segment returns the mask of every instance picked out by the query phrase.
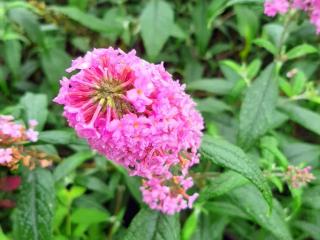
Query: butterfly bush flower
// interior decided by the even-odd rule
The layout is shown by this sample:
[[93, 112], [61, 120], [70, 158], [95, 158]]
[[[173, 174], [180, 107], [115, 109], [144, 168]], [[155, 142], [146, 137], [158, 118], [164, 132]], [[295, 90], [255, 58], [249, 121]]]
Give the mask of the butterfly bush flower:
[[38, 132], [34, 129], [38, 124], [36, 120], [30, 120], [28, 124], [30, 128], [26, 128], [23, 124], [14, 122], [14, 116], [6, 115], [0, 115], [0, 166], [4, 166], [12, 169], [16, 169], [20, 161], [22, 164], [32, 169], [36, 164], [37, 160], [41, 166], [48, 161], [44, 153], [24, 147], [24, 144], [32, 142], [36, 142], [38, 139]]
[[306, 185], [308, 183], [315, 179], [315, 177], [311, 172], [312, 167], [308, 166], [304, 168], [300, 168], [296, 166], [288, 166], [288, 168], [285, 174], [285, 177], [290, 185], [291, 186], [294, 188], [299, 188]]
[[299, 10], [305, 11], [309, 16], [310, 18], [310, 22], [315, 25], [318, 34], [320, 34], [320, 0], [267, 0], [265, 1], [264, 10], [265, 14], [272, 17], [278, 14], [283, 14], [287, 13], [290, 9]]
[[272, 17], [278, 14], [284, 14], [288, 11], [289, 7], [289, 3], [288, 0], [267, 0], [265, 3], [265, 14]]
[[72, 66], [66, 70], [74, 73], [69, 79], [65, 77], [61, 80], [61, 89], [54, 101], [64, 106], [64, 114], [70, 126], [74, 128], [79, 136], [86, 139], [92, 148], [119, 164], [127, 168], [130, 174], [139, 176], [144, 179], [141, 188], [144, 201], [153, 209], [157, 209], [169, 215], [191, 206], [198, 194], [190, 196], [186, 192], [193, 184], [192, 180], [188, 175], [189, 168], [200, 161], [197, 153], [201, 140], [203, 125], [202, 117], [195, 109], [195, 104], [190, 97], [184, 91], [185, 87], [180, 85], [165, 69], [162, 63], [158, 65], [150, 63], [136, 56], [135, 50], [128, 53], [111, 48], [105, 49], [95, 49], [87, 54], [72, 61]]
[[38, 133], [33, 129], [37, 126], [37, 121], [32, 119], [29, 123], [29, 127], [27, 130], [23, 124], [15, 123], [14, 121], [14, 117], [10, 115], [0, 115], [0, 145], [7, 145], [14, 142], [23, 142], [27, 141], [36, 142], [38, 139]]

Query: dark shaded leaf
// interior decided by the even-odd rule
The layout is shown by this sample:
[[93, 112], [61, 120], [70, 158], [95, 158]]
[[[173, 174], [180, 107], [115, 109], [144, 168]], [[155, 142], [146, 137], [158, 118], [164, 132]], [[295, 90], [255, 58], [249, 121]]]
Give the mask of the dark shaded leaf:
[[52, 239], [52, 223], [55, 200], [55, 193], [53, 179], [50, 173], [46, 170], [40, 168], [31, 171], [27, 169], [24, 173], [22, 183], [22, 187], [19, 196], [19, 200], [14, 215], [14, 221], [13, 226], [15, 239], [24, 240], [48, 240]]
[[273, 123], [273, 117], [278, 96], [276, 77], [275, 66], [271, 65], [266, 68], [250, 87], [246, 93], [244, 100], [241, 107], [238, 140], [240, 145], [245, 149], [249, 149], [256, 141], [260, 137], [268, 131], [271, 127]]
[[66, 176], [73, 171], [85, 161], [93, 157], [94, 156], [93, 152], [89, 151], [82, 151], [84, 152], [79, 152], [63, 160], [63, 162], [55, 168], [54, 175], [55, 182], [61, 179]]
[[161, 50], [163, 46], [169, 37], [174, 27], [174, 14], [172, 9], [170, 5], [166, 2], [162, 0], [150, 0], [147, 4], [143, 10], [140, 17], [141, 31], [142, 38], [148, 55], [151, 58], [155, 58]]
[[127, 240], [170, 240], [180, 240], [180, 226], [177, 215], [172, 216], [163, 214], [159, 212], [146, 209], [142, 209], [135, 217], [132, 221], [126, 235], [124, 239]]
[[249, 157], [239, 148], [223, 140], [217, 139], [212, 138], [206, 135], [203, 139], [200, 151], [201, 155], [205, 158], [212, 161], [214, 163], [219, 165], [230, 169], [240, 174], [250, 180], [262, 193], [266, 201], [269, 205], [270, 209], [272, 208], [272, 194], [267, 182], [264, 177], [261, 171], [255, 162], [251, 161]]
[[291, 240], [292, 238], [284, 218], [285, 218], [284, 214], [282, 211], [281, 207], [278, 203], [274, 205], [274, 209], [270, 215], [267, 214], [268, 205], [262, 199], [261, 195], [253, 186], [249, 185], [244, 186], [239, 188], [234, 189], [231, 193], [228, 194], [231, 200], [234, 204], [238, 206], [242, 209], [256, 222], [261, 226], [266, 229], [273, 233], [278, 239], [285, 240]]

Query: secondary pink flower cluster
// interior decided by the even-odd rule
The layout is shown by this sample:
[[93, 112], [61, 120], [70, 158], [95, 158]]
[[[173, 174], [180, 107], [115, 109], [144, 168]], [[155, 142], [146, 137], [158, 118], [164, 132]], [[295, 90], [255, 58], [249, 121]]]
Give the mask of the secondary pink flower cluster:
[[198, 194], [190, 196], [185, 192], [194, 184], [192, 180], [188, 175], [188, 169], [199, 161], [199, 157], [197, 153], [201, 140], [203, 125], [202, 117], [195, 109], [195, 104], [192, 100], [184, 91], [184, 86], [173, 80], [172, 76], [166, 71], [162, 64], [156, 65], [137, 57], [134, 50], [128, 53], [111, 48], [105, 49], [95, 49], [84, 56], [73, 60], [72, 65], [66, 72], [78, 71], [68, 79], [64, 77], [61, 81], [61, 88], [59, 94], [53, 101], [64, 106], [64, 115], [67, 119], [70, 126], [74, 128], [79, 136], [85, 138], [92, 147], [108, 158], [126, 167], [131, 175], [142, 176], [143, 182], [141, 189], [144, 201], [153, 209], [157, 209], [169, 215], [191, 206]]
[[8, 142], [27, 141], [36, 142], [38, 139], [38, 132], [33, 129], [38, 125], [36, 124], [38, 124], [36, 120], [30, 120], [29, 123], [29, 127], [27, 130], [24, 125], [19, 123], [14, 122], [14, 117], [10, 115], [0, 115], [0, 144], [3, 144]]
[[302, 10], [308, 13], [311, 23], [315, 25], [317, 30], [318, 35], [320, 32], [320, 0], [266, 0], [265, 3], [265, 14], [269, 16], [274, 16], [277, 14], [283, 14], [287, 13], [290, 9]]
[[289, 183], [293, 188], [299, 188], [305, 185], [315, 179], [315, 176], [311, 173], [311, 169], [313, 169], [309, 166], [304, 168], [300, 168], [295, 166], [288, 166], [287, 173], [286, 171], [285, 176]]
[[33, 120], [29, 121], [29, 127], [27, 130], [24, 125], [19, 123], [14, 122], [14, 117], [9, 115], [0, 115], [0, 166], [7, 166], [11, 168], [15, 168], [18, 161], [24, 159], [20, 152], [21, 147], [23, 143], [29, 142], [33, 142], [37, 141], [38, 137], [38, 132], [34, 130], [35, 126], [37, 125], [37, 121]]

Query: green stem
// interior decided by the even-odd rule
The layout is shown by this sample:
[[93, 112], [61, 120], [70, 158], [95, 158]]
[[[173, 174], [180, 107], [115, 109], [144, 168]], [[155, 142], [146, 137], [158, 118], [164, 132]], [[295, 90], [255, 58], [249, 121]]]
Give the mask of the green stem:
[[278, 58], [281, 62], [281, 55], [283, 51], [284, 44], [286, 39], [286, 35], [287, 35], [290, 33], [289, 28], [290, 24], [294, 21], [293, 20], [299, 16], [300, 15], [296, 12], [291, 13], [289, 12], [286, 16], [285, 20], [284, 21], [283, 31], [282, 32], [280, 38], [278, 49], [277, 60]]

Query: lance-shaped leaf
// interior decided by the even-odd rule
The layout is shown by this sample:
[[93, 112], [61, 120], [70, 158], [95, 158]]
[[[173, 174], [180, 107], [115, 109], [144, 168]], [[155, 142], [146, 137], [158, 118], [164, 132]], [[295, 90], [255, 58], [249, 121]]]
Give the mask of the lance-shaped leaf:
[[61, 179], [65, 177], [73, 171], [78, 167], [85, 161], [93, 157], [94, 155], [95, 154], [91, 151], [81, 151], [83, 152], [78, 152], [65, 159], [64, 160], [55, 170], [53, 176], [54, 174], [54, 177], [55, 181], [59, 181]]
[[262, 227], [270, 231], [277, 239], [282, 240], [291, 240], [292, 238], [285, 220], [285, 215], [280, 205], [276, 201], [274, 205], [274, 209], [271, 214], [266, 214], [268, 207], [266, 203], [262, 199], [261, 195], [253, 186], [249, 185], [245, 185], [245, 186], [237, 188], [228, 194], [228, 196], [232, 202], [246, 213], [253, 221], [257, 223]]
[[196, 201], [203, 201], [212, 198], [218, 197], [227, 193], [235, 188], [239, 187], [247, 183], [248, 183], [248, 179], [244, 177], [237, 173], [233, 171], [228, 171], [223, 173], [219, 176], [220, 177], [215, 178], [208, 182], [207, 186], [203, 189], [198, 200]]
[[168, 39], [174, 26], [174, 15], [173, 11], [171, 7], [167, 2], [160, 0], [153, 0], [149, 2], [143, 10], [140, 18], [141, 30], [142, 39], [146, 49], [147, 53], [150, 58], [155, 58], [161, 50], [163, 46]]
[[267, 182], [258, 166], [239, 148], [223, 140], [217, 139], [212, 138], [206, 135], [203, 139], [200, 151], [202, 156], [207, 159], [218, 165], [225, 167], [234, 171], [240, 174], [245, 177], [249, 180], [260, 190], [268, 204], [271, 210], [272, 204], [272, 194]]
[[246, 94], [243, 102], [241, 107], [240, 116], [239, 134], [238, 139], [240, 146], [245, 149], [249, 149], [256, 141], [260, 137], [268, 131], [271, 127], [273, 122], [274, 112], [278, 96], [278, 92], [277, 87], [275, 65], [269, 65], [261, 74], [249, 88]]
[[306, 108], [304, 108], [294, 104], [288, 104], [288, 103], [279, 106], [281, 110], [285, 112], [290, 118], [293, 121], [299, 124], [309, 130], [319, 135], [320, 135], [320, 114], [316, 112], [310, 110]]
[[53, 178], [49, 171], [40, 168], [31, 171], [26, 169], [23, 175], [22, 186], [19, 196], [16, 211], [15, 209], [13, 226], [15, 239], [24, 240], [48, 240], [52, 239], [52, 222], [55, 199]]
[[159, 212], [146, 209], [142, 209], [135, 217], [132, 222], [124, 239], [127, 240], [162, 240], [166, 239], [175, 240], [180, 240], [180, 226], [178, 218], [178, 215], [166, 215]]

